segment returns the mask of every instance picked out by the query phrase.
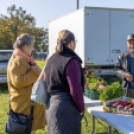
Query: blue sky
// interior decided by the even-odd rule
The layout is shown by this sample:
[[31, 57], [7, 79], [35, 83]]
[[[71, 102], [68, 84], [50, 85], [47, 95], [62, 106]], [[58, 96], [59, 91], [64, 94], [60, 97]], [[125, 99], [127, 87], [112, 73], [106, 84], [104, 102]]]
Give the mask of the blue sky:
[[[31, 13], [31, 15], [35, 17], [36, 19], [37, 26], [40, 27], [48, 28], [48, 25], [49, 21], [61, 16], [65, 15], [66, 14], [76, 10], [76, 1], [78, 0], [0, 0], [0, 14], [2, 14], [6, 15], [7, 13], [7, 7], [11, 6], [11, 5], [15, 4], [17, 8], [19, 7], [23, 7], [27, 12], [28, 14]], [[80, 2], [80, 8], [84, 7], [85, 6], [105, 7], [109, 7], [124, 8], [133, 8], [134, 10], [134, 0], [79, 0]]]

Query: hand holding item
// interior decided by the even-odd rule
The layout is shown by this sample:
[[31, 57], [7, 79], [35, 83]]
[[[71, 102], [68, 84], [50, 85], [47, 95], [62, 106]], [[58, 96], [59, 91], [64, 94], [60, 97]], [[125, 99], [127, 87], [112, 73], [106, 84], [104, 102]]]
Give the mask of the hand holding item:
[[128, 71], [125, 75], [125, 77], [128, 82], [132, 82], [133, 81], [133, 77]]

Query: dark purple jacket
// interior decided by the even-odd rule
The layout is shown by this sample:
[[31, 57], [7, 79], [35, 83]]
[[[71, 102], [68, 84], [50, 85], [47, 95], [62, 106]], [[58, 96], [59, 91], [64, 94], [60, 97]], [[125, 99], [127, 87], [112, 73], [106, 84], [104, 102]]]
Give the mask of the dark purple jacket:
[[69, 84], [70, 89], [70, 93], [75, 104], [77, 108], [80, 112], [84, 112], [84, 106], [83, 91], [84, 90], [81, 86], [81, 70], [80, 65], [76, 59], [73, 59], [68, 65], [66, 71], [66, 77]]

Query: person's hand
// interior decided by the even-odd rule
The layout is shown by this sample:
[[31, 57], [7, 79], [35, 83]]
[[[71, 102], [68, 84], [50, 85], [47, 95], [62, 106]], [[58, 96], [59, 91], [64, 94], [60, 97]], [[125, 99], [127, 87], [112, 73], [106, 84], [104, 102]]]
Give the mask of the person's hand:
[[83, 115], [83, 112], [81, 112], [80, 115]]
[[133, 77], [128, 71], [125, 75], [126, 80], [129, 82], [133, 81]]

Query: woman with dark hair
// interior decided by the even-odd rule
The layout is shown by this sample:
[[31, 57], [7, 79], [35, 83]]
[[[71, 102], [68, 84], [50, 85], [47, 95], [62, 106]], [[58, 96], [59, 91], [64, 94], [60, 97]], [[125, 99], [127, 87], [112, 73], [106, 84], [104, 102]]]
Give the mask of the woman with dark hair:
[[84, 108], [83, 92], [84, 86], [84, 78], [81, 65], [82, 61], [74, 51], [76, 46], [75, 42], [75, 38], [73, 33], [67, 30], [62, 30], [64, 31], [59, 32], [57, 42], [56, 51], [48, 60], [45, 70], [45, 77], [47, 89], [50, 96], [48, 102], [46, 106], [46, 118], [48, 130], [49, 134], [81, 134], [81, 121], [83, 116]]
[[[32, 84], [35, 83], [41, 71], [41, 70], [31, 56], [31, 53], [33, 49], [34, 43], [34, 38], [31, 36], [27, 34], [21, 34], [16, 40], [13, 46], [15, 50], [14, 51], [12, 56], [10, 60], [9, 60], [7, 72], [8, 86], [9, 91], [10, 95], [10, 101], [11, 109], [16, 113], [23, 114], [27, 116], [29, 116], [31, 113], [32, 103], [30, 98], [32, 90]], [[32, 124], [32, 134], [34, 134], [36, 130], [41, 129], [45, 127], [45, 107], [36, 103], [34, 103], [33, 118], [34, 118]]]

